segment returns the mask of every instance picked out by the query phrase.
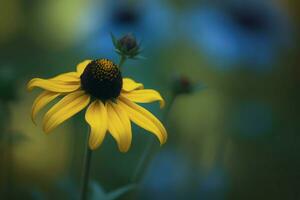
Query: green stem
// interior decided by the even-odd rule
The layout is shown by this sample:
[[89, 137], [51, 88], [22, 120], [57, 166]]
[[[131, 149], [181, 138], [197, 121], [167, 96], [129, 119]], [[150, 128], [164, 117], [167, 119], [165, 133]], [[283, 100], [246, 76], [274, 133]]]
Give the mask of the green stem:
[[10, 199], [12, 194], [13, 187], [13, 138], [12, 133], [10, 129], [11, 125], [11, 114], [9, 108], [9, 106], [7, 102], [4, 103], [4, 113], [6, 113], [5, 127], [4, 134], [4, 139], [6, 151], [4, 160], [5, 159], [4, 163], [6, 163], [5, 176], [6, 182], [5, 195], [7, 199]]
[[[139, 180], [142, 175], [143, 167], [145, 167], [148, 162], [149, 162], [151, 153], [153, 152], [155, 142], [155, 138], [151, 138], [148, 143], [141, 157], [140, 158], [136, 168], [131, 178], [131, 182], [134, 182], [139, 181]], [[169, 103], [167, 106], [163, 116], [162, 119], [163, 122], [166, 122], [168, 116], [176, 98], [176, 95], [172, 95]]]
[[127, 56], [122, 55], [119, 62], [119, 68], [123, 67], [122, 66], [125, 62], [127, 58], [125, 57]]
[[137, 165], [132, 177], [131, 178], [130, 182], [134, 182], [138, 181], [138, 180], [143, 168], [146, 164], [145, 164], [147, 160], [148, 156], [152, 150], [152, 147], [153, 149], [155, 139], [153, 138], [151, 138], [148, 142], [145, 149], [144, 150], [141, 157], [140, 158]]
[[89, 147], [88, 142], [89, 141], [87, 138], [87, 144], [84, 161], [83, 172], [82, 181], [81, 196], [81, 200], [86, 200], [88, 195], [87, 196], [88, 192], [89, 178], [90, 167], [91, 163], [92, 151]]

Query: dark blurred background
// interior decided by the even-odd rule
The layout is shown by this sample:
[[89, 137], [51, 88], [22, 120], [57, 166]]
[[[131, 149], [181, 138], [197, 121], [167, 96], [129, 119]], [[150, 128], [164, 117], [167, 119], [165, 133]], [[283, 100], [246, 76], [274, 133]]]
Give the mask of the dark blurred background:
[[[108, 58], [118, 62], [119, 58], [113, 49], [110, 32], [119, 37], [127, 33], [133, 33], [142, 44], [144, 60], [128, 60], [123, 69], [123, 74], [143, 83], [148, 88], [156, 88], [170, 104], [173, 77], [183, 76], [196, 84], [203, 84], [206, 88], [176, 97], [168, 116], [164, 121], [169, 133], [169, 141], [161, 147], [156, 143], [155, 150], [143, 172], [137, 187], [121, 195], [119, 199], [163, 200], [167, 199], [216, 200], [279, 199], [300, 200], [300, 144], [299, 89], [300, 77], [299, 40], [300, 4], [298, 0], [142, 0], [62, 0], [58, 1], [20, 0], [0, 0], [0, 165], [0, 199], [78, 199], [87, 130], [83, 112], [65, 123], [48, 136], [44, 134], [40, 125], [34, 126], [30, 119], [31, 105], [38, 92], [28, 93], [25, 84], [33, 77], [48, 78], [57, 74], [74, 70], [77, 63], [88, 58]], [[132, 147], [126, 155], [119, 152], [113, 139], [108, 135], [102, 146], [94, 152], [91, 171], [90, 199], [114, 199], [103, 197], [118, 188], [128, 186], [148, 141], [154, 136], [134, 126]], [[165, 113], [154, 104], [146, 107], [162, 119]]]

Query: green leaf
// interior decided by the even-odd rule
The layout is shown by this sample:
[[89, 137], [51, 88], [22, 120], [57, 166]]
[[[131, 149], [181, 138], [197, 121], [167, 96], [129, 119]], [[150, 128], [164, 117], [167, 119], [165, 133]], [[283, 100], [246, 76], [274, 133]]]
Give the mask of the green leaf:
[[143, 56], [139, 55], [137, 56], [136, 56], [130, 59], [137, 60], [146, 60], [147, 58]]
[[99, 184], [95, 181], [91, 181], [90, 184], [91, 192], [91, 196], [90, 200], [106, 200], [108, 199], [106, 194], [104, 190], [101, 186], [100, 184]]
[[90, 200], [115, 200], [131, 190], [135, 189], [137, 185], [133, 184], [126, 185], [122, 187], [112, 191], [113, 192], [106, 193], [104, 189], [101, 186], [101, 185], [94, 181], [93, 180], [90, 184], [91, 190], [91, 196]]
[[139, 49], [139, 47], [137, 46], [135, 47], [128, 52], [128, 54], [131, 54], [137, 52]]
[[115, 49], [115, 52], [121, 55], [122, 55], [122, 53], [119, 49]]
[[113, 44], [115, 48], [118, 48], [118, 42], [116, 38], [113, 34], [114, 33], [110, 33]]
[[136, 184], [128, 184], [130, 185], [126, 185], [113, 191], [109, 193], [108, 192], [107, 199], [108, 200], [115, 200], [123, 195], [128, 192], [136, 188]]

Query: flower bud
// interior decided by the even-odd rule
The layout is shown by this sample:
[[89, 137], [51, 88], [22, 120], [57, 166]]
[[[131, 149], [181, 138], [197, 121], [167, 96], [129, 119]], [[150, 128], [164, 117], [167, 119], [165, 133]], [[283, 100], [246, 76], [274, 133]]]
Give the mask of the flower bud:
[[202, 84], [200, 83], [194, 83], [189, 77], [182, 75], [174, 77], [172, 87], [172, 91], [174, 95], [189, 94], [193, 93], [194, 92], [205, 88], [206, 87]]
[[127, 58], [134, 58], [140, 54], [141, 50], [140, 51], [140, 46], [137, 42], [135, 37], [131, 34], [127, 34], [125, 35], [119, 39], [116, 39], [113, 34], [112, 37], [112, 39], [115, 49], [118, 54]]
[[124, 36], [118, 41], [122, 49], [126, 52], [130, 52], [130, 51], [138, 46], [135, 38], [132, 34], [129, 34]]

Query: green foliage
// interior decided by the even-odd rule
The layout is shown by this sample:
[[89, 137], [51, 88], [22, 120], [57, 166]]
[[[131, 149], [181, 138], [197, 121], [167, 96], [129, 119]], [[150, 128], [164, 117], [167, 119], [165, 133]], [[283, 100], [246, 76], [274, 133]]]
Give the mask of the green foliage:
[[90, 200], [100, 200], [98, 199], [105, 200], [115, 200], [117, 199], [128, 192], [136, 188], [136, 185], [134, 184], [129, 184], [116, 189], [112, 191], [107, 193], [101, 186], [101, 185], [94, 181], [94, 182], [91, 183], [91, 188], [92, 192]]

